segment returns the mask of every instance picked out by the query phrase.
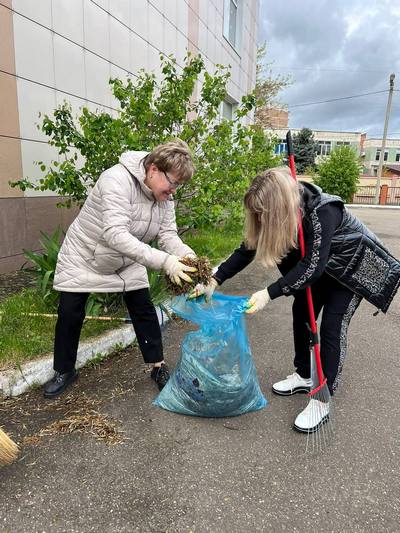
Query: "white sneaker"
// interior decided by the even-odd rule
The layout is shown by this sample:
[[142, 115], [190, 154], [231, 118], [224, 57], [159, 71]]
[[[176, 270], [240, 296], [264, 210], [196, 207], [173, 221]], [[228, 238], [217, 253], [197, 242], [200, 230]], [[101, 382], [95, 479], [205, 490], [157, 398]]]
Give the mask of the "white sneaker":
[[312, 385], [312, 379], [305, 379], [300, 376], [295, 372], [291, 375], [287, 376], [287, 378], [274, 384], [272, 387], [273, 392], [279, 395], [287, 396], [292, 395], [298, 393], [309, 393]]
[[300, 432], [307, 433], [312, 433], [317, 431], [323, 424], [327, 422], [329, 418], [330, 404], [311, 398], [307, 406], [296, 418], [294, 424], [294, 429]]

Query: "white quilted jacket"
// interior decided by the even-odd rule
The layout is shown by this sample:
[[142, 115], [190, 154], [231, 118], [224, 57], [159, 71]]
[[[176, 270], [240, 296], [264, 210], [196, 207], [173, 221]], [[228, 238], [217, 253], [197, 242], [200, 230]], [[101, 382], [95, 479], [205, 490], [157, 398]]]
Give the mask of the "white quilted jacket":
[[[79, 214], [69, 228], [58, 256], [54, 282], [54, 288], [59, 291], [74, 292], [116, 292], [129, 291], [149, 287], [146, 267], [159, 271], [170, 253], [182, 257], [194, 251], [182, 242], [177, 233], [173, 200], [157, 202], [149, 188], [144, 184], [145, 170], [141, 162], [147, 152], [127, 152], [122, 155], [118, 164], [103, 172], [89, 195]], [[154, 238], [158, 240], [158, 250], [148, 245]]]

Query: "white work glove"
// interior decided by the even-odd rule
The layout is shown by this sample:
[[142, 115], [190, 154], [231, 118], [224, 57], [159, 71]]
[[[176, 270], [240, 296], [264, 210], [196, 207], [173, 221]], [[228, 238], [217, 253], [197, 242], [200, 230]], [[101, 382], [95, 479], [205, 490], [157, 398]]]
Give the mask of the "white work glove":
[[267, 289], [264, 289], [253, 294], [248, 302], [248, 308], [245, 312], [248, 314], [252, 314], [259, 311], [265, 307], [270, 300], [270, 297]]
[[196, 286], [191, 293], [190, 293], [188, 298], [191, 299], [197, 298], [203, 295], [205, 295], [206, 301], [210, 300], [215, 290], [218, 285], [218, 282], [214, 279], [216, 278], [211, 278], [210, 282], [206, 285], [202, 284], [197, 284]]
[[169, 277], [173, 283], [177, 285], [181, 285], [181, 279], [182, 279], [190, 283], [192, 282], [192, 278], [184, 272], [196, 272], [197, 270], [196, 268], [188, 266], [180, 262], [179, 258], [173, 255], [169, 255], [164, 264], [163, 267]]

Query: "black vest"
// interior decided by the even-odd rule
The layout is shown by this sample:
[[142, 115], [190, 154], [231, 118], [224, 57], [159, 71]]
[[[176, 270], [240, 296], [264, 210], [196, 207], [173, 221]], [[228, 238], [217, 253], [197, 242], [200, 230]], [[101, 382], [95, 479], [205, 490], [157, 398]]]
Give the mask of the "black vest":
[[392, 256], [375, 234], [370, 231], [362, 222], [345, 208], [342, 200], [337, 196], [325, 194], [316, 185], [303, 183], [306, 189], [312, 193], [312, 199], [304, 206], [307, 214], [327, 203], [333, 203], [340, 204], [343, 210], [343, 218], [332, 239], [328, 262], [325, 268], [325, 272], [384, 312], [387, 311], [400, 285], [400, 262]]

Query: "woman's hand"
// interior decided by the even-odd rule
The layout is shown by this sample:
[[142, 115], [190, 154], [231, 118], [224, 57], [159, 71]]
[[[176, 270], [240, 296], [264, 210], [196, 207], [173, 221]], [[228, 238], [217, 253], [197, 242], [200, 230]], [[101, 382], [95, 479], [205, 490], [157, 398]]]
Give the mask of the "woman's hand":
[[192, 278], [184, 272], [196, 272], [197, 270], [196, 268], [188, 266], [180, 262], [179, 258], [171, 254], [166, 260], [163, 267], [169, 277], [174, 284], [181, 286], [181, 279], [182, 279], [190, 283], [192, 282]]
[[264, 289], [253, 294], [248, 302], [248, 308], [245, 312], [248, 314], [252, 314], [257, 312], [264, 308], [270, 300], [270, 297], [267, 289]]
[[198, 284], [189, 295], [187, 299], [192, 299], [197, 298], [203, 295], [204, 294], [207, 302], [211, 299], [214, 292], [218, 284], [215, 278], [211, 278], [210, 282], [206, 285], [202, 284]]

